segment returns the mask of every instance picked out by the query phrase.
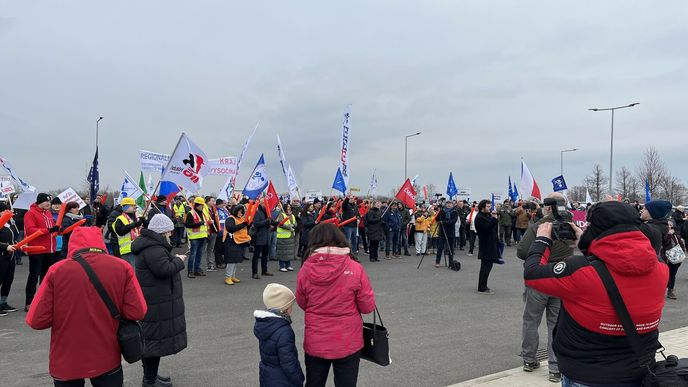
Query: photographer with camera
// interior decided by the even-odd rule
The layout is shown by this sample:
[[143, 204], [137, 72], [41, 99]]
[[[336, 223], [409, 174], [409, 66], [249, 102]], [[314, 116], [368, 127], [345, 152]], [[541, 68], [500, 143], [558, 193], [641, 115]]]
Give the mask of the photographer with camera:
[[[541, 366], [536, 358], [539, 341], [538, 329], [541, 323], [543, 315], [546, 311], [546, 318], [548, 337], [547, 343], [549, 375], [549, 380], [553, 382], [560, 382], [560, 374], [556, 357], [552, 349], [553, 330], [557, 322], [560, 309], [560, 299], [546, 295], [526, 285], [524, 292], [524, 304], [522, 335], [522, 344], [523, 370], [528, 373]], [[544, 199], [543, 218], [527, 229], [520, 242], [517, 251], [518, 258], [525, 261], [532, 244], [535, 240], [538, 228], [541, 224], [557, 222], [559, 229], [562, 224], [568, 226], [568, 222], [572, 220], [572, 215], [565, 210], [566, 200], [561, 193], [553, 193]], [[557, 238], [552, 243], [548, 262], [560, 262], [574, 254], [572, 244], [576, 238], [572, 231], [563, 231], [566, 240]], [[557, 232], [558, 236], [563, 232]]]
[[441, 198], [439, 213], [437, 217], [438, 229], [437, 250], [435, 267], [440, 267], [441, 258], [445, 248], [447, 249], [449, 256], [449, 263], [453, 263], [454, 250], [455, 228], [458, 217], [458, 213], [454, 208], [454, 202], [450, 200], [445, 202]]

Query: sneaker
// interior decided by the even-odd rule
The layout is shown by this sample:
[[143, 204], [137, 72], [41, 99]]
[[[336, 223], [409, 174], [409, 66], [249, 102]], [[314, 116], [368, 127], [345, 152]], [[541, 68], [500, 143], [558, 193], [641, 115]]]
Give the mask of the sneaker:
[[195, 278], [195, 274], [193, 272], [189, 272], [187, 275], [187, 277], [193, 279]]
[[473, 254], [474, 253], [470, 252], [466, 255], [469, 256], [473, 256]]
[[209, 266], [206, 271], [209, 272], [213, 272], [217, 271], [217, 268], [214, 266]]
[[439, 264], [435, 264], [434, 266], [435, 268], [439, 268], [442, 266]]
[[386, 255], [385, 258], [386, 260], [390, 260], [392, 258], [388, 255]]
[[206, 276], [206, 273], [201, 271], [199, 272], [194, 272], [194, 275], [198, 277], [200, 276], [201, 277]]
[[234, 277], [231, 278], [234, 283], [239, 283], [241, 282], [238, 278]]
[[265, 276], [273, 276], [275, 275], [271, 273], [266, 271], [267, 272], [263, 272], [262, 275]]
[[[488, 289], [484, 291], [475, 291], [479, 294], [484, 295], [493, 295], [495, 294], [492, 290]], [[524, 365], [524, 369], [525, 371], [525, 367]]]
[[253, 274], [252, 277], [254, 279], [259, 279], [257, 280], [261, 279], [260, 275], [256, 274]]
[[225, 282], [226, 285], [234, 285], [234, 283], [231, 277], [227, 277], [229, 278], [226, 278], [224, 282]]
[[289, 271], [285, 268], [280, 268], [279, 271], [282, 272], [286, 272]]
[[286, 270], [290, 271], [294, 271], [294, 268], [290, 266], [286, 268], [288, 269]]
[[548, 380], [551, 382], [556, 383], [560, 383], [561, 381], [561, 373], [559, 372], [549, 372]]
[[540, 363], [539, 361], [531, 362], [526, 362], [524, 361], [523, 367], [523, 371], [526, 372], [532, 372], [536, 369], [540, 367]]
[[0, 317], [3, 317], [8, 315], [8, 313], [4, 311], [0, 310]]
[[0, 311], [5, 312], [16, 312], [17, 310], [17, 308], [10, 305], [6, 303], [2, 304], [0, 304]]

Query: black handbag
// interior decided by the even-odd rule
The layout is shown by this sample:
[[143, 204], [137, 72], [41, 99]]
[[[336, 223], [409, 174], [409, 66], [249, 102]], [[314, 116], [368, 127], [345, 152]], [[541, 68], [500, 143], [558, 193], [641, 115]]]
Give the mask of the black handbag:
[[106, 253], [104, 250], [89, 248], [75, 253], [73, 257], [83, 268], [86, 272], [92, 284], [109, 310], [112, 317], [119, 321], [117, 336], [123, 358], [130, 364], [137, 362], [143, 358], [144, 342], [142, 329], [138, 321], [132, 321], [123, 318], [112, 300], [106, 291], [94, 270], [80, 255], [83, 251]]
[[654, 357], [647, 361], [643, 361], [643, 353], [640, 343], [640, 338], [626, 306], [615, 282], [604, 262], [600, 260], [595, 260], [590, 263], [595, 268], [603, 283], [614, 308], [622, 324], [629, 342], [639, 362], [639, 366], [647, 369], [647, 372], [642, 382], [642, 387], [683, 387], [688, 386], [688, 358], [679, 359], [674, 355], [664, 356], [664, 347], [657, 341], [657, 348], [665, 360], [654, 363]]
[[[361, 358], [372, 362], [381, 366], [388, 366], [392, 361], [389, 352], [389, 335], [387, 329], [385, 328], [378, 310], [376, 307], [373, 313], [374, 321], [373, 323], [363, 323], [363, 336], [364, 346], [361, 352]], [[377, 324], [376, 315], [380, 318], [380, 325]]]

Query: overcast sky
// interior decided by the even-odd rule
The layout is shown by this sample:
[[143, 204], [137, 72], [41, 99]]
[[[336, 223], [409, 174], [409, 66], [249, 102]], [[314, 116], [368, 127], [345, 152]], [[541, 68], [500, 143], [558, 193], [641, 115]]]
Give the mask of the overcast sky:
[[[96, 118], [104, 116], [100, 131], [101, 186], [119, 187], [125, 169], [138, 176], [138, 149], [170, 153], [182, 129], [212, 157], [238, 155], [246, 138], [258, 120], [260, 125], [243, 163], [239, 183], [242, 187], [261, 153], [265, 154], [268, 172], [280, 191], [287, 190], [275, 150], [278, 133], [302, 190], [329, 191], [338, 163], [342, 115], [346, 104], [353, 104], [350, 152], [350, 186], [366, 189], [376, 167], [380, 194], [386, 194], [404, 178], [404, 135], [421, 131], [423, 135], [409, 139], [408, 175], [419, 174], [420, 185], [433, 183], [443, 192], [451, 170], [459, 187], [473, 189], [474, 198], [506, 190], [508, 177], [518, 181], [520, 157], [525, 159], [543, 191], [551, 191], [551, 179], [559, 174], [560, 150], [578, 146], [582, 150], [565, 155], [565, 175], [570, 185], [579, 184], [597, 162], [609, 171], [610, 113], [590, 112], [586, 108], [641, 103], [637, 107], [617, 112], [615, 122], [615, 169], [623, 165], [634, 169], [647, 145], [656, 146], [673, 174], [686, 183], [686, 104], [688, 100], [688, 2], [682, 1], [370, 1], [114, 1], [0, 1], [0, 155], [10, 160], [22, 178], [42, 190], [83, 186], [94, 152]], [[223, 178], [206, 178], [205, 192], [219, 191]]]

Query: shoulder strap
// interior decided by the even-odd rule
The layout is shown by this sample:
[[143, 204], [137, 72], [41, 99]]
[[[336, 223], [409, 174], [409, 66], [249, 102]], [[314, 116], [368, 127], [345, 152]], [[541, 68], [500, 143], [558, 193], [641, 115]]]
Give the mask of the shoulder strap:
[[617, 286], [614, 280], [604, 262], [598, 259], [595, 259], [590, 262], [597, 272], [603, 283], [612, 304], [621, 322], [629, 342], [634, 352], [641, 367], [648, 366], [642, 361], [643, 353], [641, 347], [639, 335]]
[[[103, 301], [110, 312], [113, 318], [119, 320], [121, 316], [117, 308], [112, 300], [107, 293], [97, 275], [93, 269], [84, 259], [81, 255], [83, 251], [78, 251], [73, 255], [73, 259], [79, 263], [87, 274], [91, 282]], [[85, 249], [89, 251], [93, 249]], [[100, 250], [101, 253], [105, 251]]]

